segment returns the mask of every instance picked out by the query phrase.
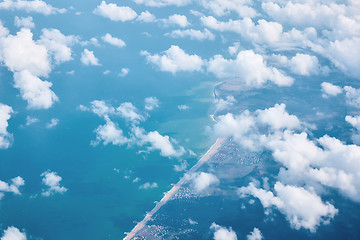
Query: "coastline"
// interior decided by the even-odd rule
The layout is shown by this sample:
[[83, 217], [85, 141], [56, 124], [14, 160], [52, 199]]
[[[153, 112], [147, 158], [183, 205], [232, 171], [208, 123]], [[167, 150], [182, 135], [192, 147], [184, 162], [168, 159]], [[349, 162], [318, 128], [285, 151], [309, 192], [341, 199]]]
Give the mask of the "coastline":
[[133, 238], [142, 228], [146, 226], [147, 223], [152, 217], [162, 206], [166, 204], [182, 185], [187, 181], [185, 177], [186, 175], [191, 174], [195, 172], [207, 161], [215, 154], [217, 153], [226, 139], [224, 138], [218, 138], [216, 141], [209, 149], [192, 168], [186, 173], [184, 175], [179, 181], [177, 184], [173, 186], [155, 206], [150, 212], [146, 214], [145, 218], [134, 227], [130, 233], [125, 233], [128, 235], [123, 239], [125, 240], [129, 240]]

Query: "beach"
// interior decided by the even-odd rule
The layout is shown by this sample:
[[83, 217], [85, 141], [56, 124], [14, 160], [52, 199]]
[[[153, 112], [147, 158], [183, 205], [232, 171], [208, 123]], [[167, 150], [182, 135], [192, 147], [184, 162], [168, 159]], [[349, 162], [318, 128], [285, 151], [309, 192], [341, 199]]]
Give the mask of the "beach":
[[144, 219], [136, 225], [130, 233], [128, 233], [124, 240], [129, 240], [133, 238], [142, 228], [146, 226], [147, 223], [158, 210], [171, 199], [171, 198], [180, 188], [187, 180], [185, 176], [190, 175], [195, 172], [207, 161], [215, 154], [217, 153], [226, 139], [224, 138], [218, 138], [216, 141], [199, 161], [184, 175], [177, 184], [172, 187], [170, 191], [167, 192], [164, 196], [149, 213], [147, 213]]

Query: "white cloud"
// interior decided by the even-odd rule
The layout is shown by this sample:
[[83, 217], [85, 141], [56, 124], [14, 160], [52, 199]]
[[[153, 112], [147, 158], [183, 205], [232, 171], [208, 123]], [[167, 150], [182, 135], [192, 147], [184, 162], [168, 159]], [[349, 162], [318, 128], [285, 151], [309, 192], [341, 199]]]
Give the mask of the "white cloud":
[[321, 91], [323, 92], [322, 96], [323, 98], [327, 98], [331, 96], [337, 96], [337, 95], [342, 93], [342, 91], [343, 91], [341, 87], [334, 85], [328, 82], [325, 82], [321, 83]]
[[146, 12], [141, 12], [141, 13], [137, 18], [136, 20], [142, 22], [150, 23], [151, 22], [156, 22], [157, 20], [155, 16], [148, 11], [144, 11]]
[[99, 59], [95, 57], [94, 52], [92, 51], [87, 50], [89, 49], [84, 49], [84, 50], [81, 55], [81, 62], [85, 65], [92, 65], [97, 66], [101, 65], [99, 63]]
[[171, 5], [180, 6], [184, 6], [192, 2], [192, 0], [134, 0], [135, 3], [139, 4], [143, 4], [147, 6], [156, 7], [162, 7]]
[[126, 46], [125, 42], [122, 40], [118, 38], [114, 37], [113, 37], [108, 33], [106, 34], [102, 37], [102, 40], [114, 46], [121, 48]]
[[49, 170], [47, 171], [42, 173], [41, 176], [43, 177], [42, 182], [48, 188], [44, 189], [43, 190], [42, 195], [47, 197], [52, 195], [56, 193], [60, 193], [61, 194], [65, 193], [68, 189], [63, 186], [60, 186], [60, 182], [62, 181], [62, 177], [59, 176], [56, 172], [52, 172]]
[[33, 21], [33, 18], [31, 16], [27, 17], [21, 17], [15, 16], [15, 21], [14, 19], [15, 26], [20, 27], [28, 28], [30, 29], [35, 27], [35, 25]]
[[201, 172], [199, 173], [195, 173], [187, 177], [191, 182], [193, 189], [198, 193], [205, 193], [211, 190], [211, 188], [219, 184], [220, 182], [218, 178], [214, 175], [209, 173]]
[[101, 117], [103, 117], [114, 114], [115, 112], [115, 108], [105, 103], [104, 101], [95, 100], [91, 102], [91, 107], [89, 110], [87, 107], [80, 105], [80, 110], [84, 111], [88, 111], [90, 110], [97, 115]]
[[5, 149], [9, 148], [13, 141], [13, 135], [7, 131], [8, 125], [8, 121], [11, 117], [12, 112], [13, 114], [13, 110], [10, 106], [0, 103], [0, 149]]
[[303, 54], [297, 53], [296, 56], [292, 57], [289, 61], [290, 70], [294, 73], [300, 75], [308, 76], [313, 75], [318, 75], [320, 72], [320, 66], [317, 57], [308, 55], [309, 54]]
[[290, 223], [293, 228], [297, 229], [304, 228], [310, 230], [311, 232], [315, 232], [317, 227], [321, 224], [329, 224], [330, 220], [339, 212], [333, 205], [328, 202], [324, 203], [316, 193], [297, 186], [285, 185], [280, 182], [277, 182], [274, 187], [276, 195], [273, 192], [258, 188], [251, 182], [248, 187], [242, 187], [238, 190], [240, 194], [251, 195], [259, 199], [261, 202], [264, 208], [270, 208], [274, 207], [284, 214], [286, 218]]
[[201, 3], [203, 7], [211, 10], [215, 15], [220, 16], [226, 15], [230, 14], [231, 11], [235, 12], [241, 17], [254, 17], [258, 15], [255, 10], [251, 7], [253, 1], [245, 0], [202, 0]]
[[5, 182], [0, 180], [0, 200], [2, 195], [3, 197], [3, 192], [10, 192], [17, 195], [21, 195], [19, 188], [20, 187], [25, 185], [25, 181], [19, 176], [12, 179], [11, 180], [11, 184], [9, 184]]
[[221, 98], [220, 99], [216, 98], [215, 101], [216, 112], [217, 111], [222, 111], [226, 109], [227, 109], [232, 106], [237, 102], [235, 98], [231, 95], [227, 96], [225, 100]]
[[356, 89], [350, 86], [346, 86], [344, 87], [345, 93], [346, 103], [351, 106], [358, 108], [360, 108], [360, 89]]
[[257, 228], [254, 228], [252, 232], [248, 235], [247, 236], [247, 240], [262, 240], [263, 238], [261, 231]]
[[20, 231], [18, 228], [11, 226], [4, 230], [4, 231], [3, 237], [2, 235], [1, 240], [26, 240], [27, 238], [25, 233]]
[[158, 184], [156, 182], [150, 183], [151, 182], [147, 182], [139, 186], [139, 189], [149, 189], [158, 188]]
[[226, 59], [220, 55], [216, 55], [208, 61], [207, 67], [207, 71], [212, 73], [219, 78], [224, 79], [238, 79], [238, 81], [244, 82], [247, 86], [252, 87], [261, 87], [268, 81], [272, 82], [279, 86], [292, 86], [294, 79], [281, 73], [277, 68], [273, 67], [268, 67], [267, 64], [262, 56], [253, 52], [252, 50], [246, 50], [244, 51], [240, 51], [235, 59]]
[[26, 119], [26, 125], [28, 126], [33, 124], [39, 122], [39, 119], [31, 117], [32, 116], [27, 116]]
[[[2, 22], [0, 20], [0, 38], [3, 37], [7, 36], [9, 34], [9, 30], [5, 27], [4, 27]], [[1, 52], [0, 50], [0, 60], [2, 59]], [[1, 47], [0, 49], [1, 51]]]
[[159, 98], [153, 97], [147, 97], [149, 98], [145, 98], [145, 109], [149, 111], [151, 111], [156, 108], [158, 108], [160, 103], [158, 99]]
[[94, 131], [96, 134], [96, 140], [92, 141], [90, 145], [97, 146], [102, 140], [104, 145], [111, 143], [111, 144], [120, 146], [125, 144], [129, 142], [129, 140], [123, 135], [123, 131], [113, 122], [106, 116], [105, 115], [106, 123], [107, 124], [101, 125]]
[[33, 35], [29, 29], [22, 28], [15, 36], [10, 35], [0, 41], [1, 45], [3, 58], [5, 65], [13, 72], [19, 72], [25, 70], [36, 76], [47, 76], [51, 71], [51, 66], [50, 61], [46, 47], [41, 45], [36, 44], [32, 39]]
[[121, 21], [123, 22], [135, 19], [137, 17], [137, 13], [132, 9], [130, 7], [124, 6], [119, 6], [113, 3], [111, 3], [107, 4], [106, 1], [102, 1], [93, 12], [98, 15], [111, 19], [113, 21]]
[[43, 81], [37, 77], [27, 70], [22, 71], [14, 73], [14, 80], [15, 82], [14, 87], [19, 89], [23, 99], [28, 102], [28, 108], [35, 109], [47, 109], [51, 107], [54, 103], [58, 101], [58, 98], [54, 92], [50, 88], [52, 85], [52, 83], [47, 81]]
[[131, 71], [130, 70], [129, 68], [122, 68], [120, 74], [119, 72], [118, 76], [123, 77], [125, 77], [127, 75], [129, 75], [127, 74]]
[[173, 38], [184, 38], [188, 37], [192, 40], [197, 40], [201, 41], [206, 40], [214, 40], [216, 36], [207, 29], [203, 29], [205, 30], [203, 31], [192, 29], [187, 29], [185, 30], [174, 30], [170, 33], [166, 33], [165, 36], [169, 36]]
[[233, 56], [237, 54], [239, 52], [240, 44], [239, 42], [235, 42], [232, 46], [229, 46], [228, 50], [229, 54]]
[[58, 125], [59, 121], [60, 120], [56, 118], [52, 118], [50, 122], [46, 124], [46, 128], [50, 129], [56, 127]]
[[43, 29], [42, 34], [39, 41], [38, 42], [39, 44], [45, 46], [48, 51], [49, 55], [50, 53], [54, 58], [56, 64], [59, 64], [73, 59], [72, 56], [71, 46], [78, 42], [78, 37], [74, 36], [75, 35], [66, 36], [61, 33], [58, 29]]
[[215, 231], [214, 234], [213, 239], [216, 240], [236, 240], [238, 239], [236, 234], [231, 228], [227, 229], [228, 228], [222, 227], [220, 226], [215, 223], [212, 223], [212, 225], [210, 227], [211, 230]]
[[178, 157], [182, 156], [185, 152], [184, 147], [180, 147], [176, 150], [170, 140], [169, 136], [165, 135], [165, 136], [161, 135], [158, 131], [154, 131], [147, 133], [142, 129], [137, 127], [136, 126], [133, 130], [134, 135], [135, 135], [137, 140], [140, 140], [136, 143], [140, 145], [150, 144], [150, 146], [146, 148], [149, 151], [159, 150], [160, 151], [160, 155], [166, 157]]
[[177, 14], [175, 14], [170, 16], [169, 15], [168, 19], [163, 19], [161, 20], [165, 26], [177, 25], [178, 26], [184, 28], [191, 24], [188, 21], [186, 16]]
[[359, 131], [360, 131], [360, 115], [358, 116], [353, 116], [355, 117], [350, 116], [346, 116], [345, 119], [346, 121]]
[[138, 110], [132, 103], [128, 102], [125, 102], [121, 104], [120, 105], [116, 110], [119, 115], [126, 120], [135, 123], [137, 123], [144, 120], [144, 117], [140, 114]]
[[180, 172], [185, 171], [188, 167], [189, 165], [187, 161], [185, 160], [186, 161], [181, 161], [178, 165], [174, 165], [174, 169], [176, 172]]
[[33, 12], [48, 15], [59, 13], [65, 13], [67, 9], [60, 9], [53, 7], [45, 2], [41, 0], [26, 1], [20, 0], [15, 0], [17, 1], [11, 0], [4, 0], [4, 1], [0, 3], [0, 9], [9, 10], [13, 10], [11, 11], [18, 10], [22, 10], [28, 12]]
[[204, 64], [203, 60], [197, 55], [190, 55], [188, 54], [178, 46], [173, 45], [161, 55], [157, 54], [152, 55], [146, 51], [142, 51], [141, 54], [145, 56], [148, 62], [153, 64], [157, 66], [161, 71], [165, 71], [170, 72], [174, 74], [179, 71], [191, 71], [189, 72], [197, 71], [201, 71]]
[[186, 110], [188, 110], [190, 107], [186, 105], [178, 105], [178, 109], [181, 111]]

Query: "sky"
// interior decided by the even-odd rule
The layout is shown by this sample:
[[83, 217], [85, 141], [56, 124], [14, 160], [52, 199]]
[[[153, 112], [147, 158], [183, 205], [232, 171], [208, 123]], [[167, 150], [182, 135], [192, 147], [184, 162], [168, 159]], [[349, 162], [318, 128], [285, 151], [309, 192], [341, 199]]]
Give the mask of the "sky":
[[[0, 4], [0, 213], [0, 240], [28, 239], [74, 239], [83, 236], [90, 238], [121, 238], [163, 194], [201, 157], [218, 137], [230, 138], [251, 151], [269, 151], [280, 167], [269, 187], [255, 181], [238, 188], [238, 198], [254, 198], [260, 202], [265, 212], [271, 209], [279, 212], [293, 229], [308, 231], [315, 234], [322, 226], [331, 224], [341, 213], [330, 193], [335, 193], [357, 205], [360, 200], [360, 67], [360, 2], [356, 0], [335, 1], [331, 0], [263, 0], [156, 0], [84, 1], [2, 0]], [[94, 212], [108, 212], [101, 215], [84, 215], [104, 223], [95, 233], [89, 232], [82, 236], [82, 231], [99, 223], [93, 220], [88, 225], [79, 216], [72, 222], [59, 224], [58, 229], [51, 230], [57, 223], [47, 221], [47, 207], [56, 206], [55, 215], [68, 219], [72, 209], [79, 207], [79, 215], [98, 201], [116, 203], [115, 193], [124, 196], [113, 215], [106, 204], [99, 206]], [[231, 227], [215, 223], [208, 227], [215, 239], [238, 239]], [[197, 189], [205, 189], [219, 180], [208, 172], [192, 179]], [[215, 99], [212, 93], [215, 85], [229, 81], [236, 84], [226, 95]], [[255, 227], [246, 239], [262, 239], [261, 229]], [[77, 206], [89, 196], [95, 196], [91, 205]], [[74, 231], [74, 236], [60, 235], [61, 227]], [[115, 214], [121, 215], [118, 226], [113, 219]], [[71, 206], [63, 214], [60, 207], [67, 204]], [[38, 224], [29, 221], [38, 214]], [[209, 116], [215, 113], [216, 122]]]

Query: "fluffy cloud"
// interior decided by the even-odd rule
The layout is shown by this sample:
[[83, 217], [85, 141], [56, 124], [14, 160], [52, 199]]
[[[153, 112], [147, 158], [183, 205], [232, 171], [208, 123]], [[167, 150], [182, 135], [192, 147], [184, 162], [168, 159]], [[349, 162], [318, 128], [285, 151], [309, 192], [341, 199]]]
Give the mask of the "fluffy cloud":
[[252, 232], [248, 235], [247, 236], [247, 240], [262, 240], [263, 238], [261, 231], [257, 228], [254, 228]]
[[360, 131], [360, 116], [356, 116], [354, 117], [350, 116], [346, 116], [345, 119], [346, 121], [359, 131]]
[[11, 113], [13, 113], [13, 110], [10, 106], [0, 103], [0, 149], [5, 149], [9, 148], [13, 140], [13, 135], [7, 131], [8, 123], [8, 121], [11, 117]]
[[25, 181], [19, 176], [12, 179], [11, 180], [11, 184], [6, 183], [6, 182], [0, 180], [0, 199], [4, 196], [4, 192], [10, 192], [17, 195], [21, 195], [19, 188], [20, 187], [25, 185]]
[[344, 87], [345, 93], [346, 103], [351, 106], [358, 108], [360, 108], [360, 89], [356, 89], [350, 86], [346, 86]]
[[25, 233], [20, 231], [18, 228], [12, 226], [10, 227], [9, 227], [5, 230], [3, 236], [2, 235], [1, 240], [26, 240], [27, 238]]
[[40, 121], [39, 119], [31, 117], [32, 116], [27, 116], [26, 119], [26, 126], [28, 126]]
[[212, 225], [210, 227], [211, 230], [215, 231], [214, 234], [213, 239], [216, 240], [236, 240], [238, 239], [236, 234], [231, 228], [227, 229], [228, 228], [222, 227], [220, 226], [215, 223], [212, 223]]
[[188, 54], [178, 46], [173, 45], [161, 55], [157, 54], [152, 55], [146, 51], [141, 51], [141, 55], [145, 56], [148, 62], [153, 64], [157, 66], [161, 71], [165, 71], [170, 72], [174, 74], [179, 71], [187, 71], [191, 72], [196, 71], [201, 71], [204, 64], [203, 60], [197, 55], [190, 55]]
[[89, 49], [84, 49], [84, 50], [81, 55], [81, 62], [85, 65], [92, 65], [97, 66], [101, 65], [99, 63], [99, 59], [95, 57], [94, 52], [92, 51], [87, 50]]
[[147, 97], [149, 98], [145, 98], [145, 109], [149, 111], [153, 111], [152, 110], [159, 107], [159, 103], [160, 103], [158, 99], [155, 97]]
[[140, 4], [145, 4], [146, 6], [157, 7], [162, 7], [172, 5], [179, 6], [183, 6], [188, 4], [192, 2], [192, 0], [134, 0], [135, 3]]
[[225, 100], [221, 98], [219, 99], [215, 99], [215, 103], [216, 111], [221, 111], [227, 109], [232, 106], [237, 102], [235, 98], [234, 97], [230, 95], [231, 96], [227, 96]]
[[170, 25], [176, 25], [183, 28], [191, 24], [188, 21], [186, 16], [177, 14], [175, 14], [170, 16], [169, 15], [168, 19], [162, 19], [162, 21], [165, 26]]
[[231, 11], [235, 12], [241, 17], [254, 17], [258, 15], [255, 10], [251, 7], [253, 1], [245, 0], [202, 0], [201, 3], [203, 7], [208, 9], [212, 11], [215, 15], [220, 16], [226, 15], [230, 14]]
[[144, 120], [144, 117], [140, 114], [138, 110], [132, 103], [128, 102], [125, 102], [121, 104], [120, 105], [116, 110], [119, 115], [126, 120], [131, 122], [136, 123]]
[[45, 2], [41, 0], [26, 1], [20, 0], [4, 0], [4, 1], [0, 3], [0, 9], [10, 10], [14, 11], [15, 10], [22, 10], [28, 12], [33, 12], [48, 15], [59, 13], [65, 13], [67, 9], [61, 9], [55, 8]]
[[317, 227], [321, 224], [328, 224], [338, 212], [338, 211], [333, 205], [328, 202], [323, 202], [317, 194], [300, 187], [288, 185], [284, 185], [280, 182], [277, 182], [274, 187], [276, 195], [273, 192], [258, 188], [251, 182], [249, 186], [240, 188], [239, 193], [243, 195], [251, 195], [259, 199], [265, 209], [274, 207], [284, 214], [286, 218], [290, 223], [293, 228], [297, 229], [304, 228], [310, 230], [311, 232], [315, 232]]
[[267, 64], [262, 56], [253, 52], [252, 50], [247, 50], [245, 51], [240, 51], [235, 59], [225, 59], [220, 55], [216, 55], [208, 61], [207, 68], [208, 71], [214, 74], [219, 78], [226, 79], [237, 79], [242, 82], [251, 87], [261, 87], [268, 81], [272, 82], [279, 86], [291, 86], [294, 80], [290, 77], [283, 74], [275, 67], [268, 67]]
[[139, 186], [139, 189], [149, 189], [158, 188], [158, 184], [156, 182], [150, 183], [151, 182], [147, 182]]
[[43, 177], [42, 182], [47, 188], [48, 189], [43, 189], [42, 195], [47, 197], [52, 195], [56, 193], [58, 193], [62, 194], [68, 190], [68, 189], [62, 186], [60, 186], [60, 182], [62, 181], [62, 177], [59, 176], [56, 172], [52, 172], [48, 170], [48, 171], [42, 173], [41, 176]]
[[46, 47], [41, 45], [36, 44], [33, 40], [33, 35], [29, 29], [22, 28], [16, 35], [10, 35], [0, 41], [2, 52], [3, 61], [10, 71], [14, 72], [18, 72], [26, 70], [35, 76], [47, 76], [51, 71], [51, 66], [49, 56]]
[[312, 56], [307, 54], [303, 54], [297, 53], [295, 56], [283, 63], [288, 66], [291, 72], [300, 75], [307, 76], [314, 75], [318, 75], [322, 72], [326, 73], [326, 69], [322, 69], [320, 65], [316, 56]]
[[28, 28], [30, 29], [35, 27], [35, 25], [33, 21], [33, 18], [31, 16], [27, 17], [21, 17], [15, 16], [15, 21], [14, 19], [15, 26], [20, 27]]
[[201, 194], [204, 193], [205, 193], [211, 190], [211, 188], [219, 184], [220, 181], [219, 180], [215, 175], [209, 173], [201, 172], [199, 173], [195, 173], [191, 175], [187, 176], [186, 176], [189, 181], [190, 179], [193, 188], [196, 192]]
[[47, 81], [43, 81], [37, 77], [27, 70], [22, 71], [14, 73], [14, 83], [15, 81], [14, 87], [19, 89], [23, 99], [28, 102], [28, 107], [34, 109], [47, 109], [51, 107], [54, 103], [58, 101], [58, 98], [54, 92], [50, 88], [52, 85], [52, 83]]
[[118, 76], [123, 77], [125, 77], [127, 75], [129, 75], [127, 74], [131, 71], [130, 70], [129, 68], [122, 68], [119, 74], [118, 75]]
[[52, 118], [50, 122], [46, 124], [46, 128], [50, 129], [56, 127], [58, 124], [60, 120], [56, 118]]
[[147, 147], [148, 152], [149, 151], [159, 150], [160, 151], [160, 155], [166, 157], [178, 157], [182, 156], [185, 152], [184, 148], [183, 147], [179, 147], [179, 149], [175, 149], [173, 145], [170, 140], [169, 136], [164, 135], [166, 136], [161, 135], [158, 131], [154, 131], [147, 133], [146, 134], [145, 130], [138, 127], [134, 127], [133, 129], [133, 133], [137, 140], [137, 144], [140, 145], [145, 145], [149, 144], [151, 146]]
[[132, 9], [130, 7], [124, 6], [119, 6], [113, 3], [111, 3], [107, 4], [106, 1], [102, 1], [93, 12], [98, 15], [111, 19], [113, 21], [121, 21], [123, 22], [135, 19], [137, 17], [137, 13]]
[[68, 61], [72, 60], [72, 52], [70, 47], [76, 43], [78, 42], [78, 37], [74, 36], [75, 35], [66, 36], [61, 33], [58, 29], [43, 29], [42, 34], [38, 42], [41, 45], [45, 46], [48, 51], [54, 58], [55, 63], [58, 64]]
[[126, 46], [125, 42], [122, 40], [118, 38], [110, 36], [112, 35], [108, 33], [106, 34], [102, 37], [102, 40], [114, 46], [121, 48]]
[[149, 23], [150, 22], [156, 22], [157, 20], [155, 16], [148, 11], [144, 11], [146, 12], [141, 12], [141, 14], [137, 17], [137, 21]]
[[206, 40], [214, 40], [216, 36], [207, 29], [203, 29], [205, 30], [203, 31], [192, 29], [187, 29], [185, 30], [174, 30], [170, 33], [166, 33], [165, 36], [169, 36], [173, 38], [184, 38], [188, 37], [192, 40], [197, 40], [201, 41]]
[[325, 82], [321, 83], [321, 91], [323, 92], [322, 96], [323, 98], [327, 98], [331, 96], [337, 96], [337, 95], [342, 93], [342, 91], [343, 91], [341, 87], [334, 85], [328, 82]]
[[106, 124], [102, 125], [101, 125], [94, 131], [96, 134], [96, 140], [91, 142], [91, 145], [96, 146], [97, 146], [102, 140], [104, 145], [111, 143], [111, 144], [120, 146], [125, 144], [129, 142], [129, 140], [123, 135], [123, 131], [113, 122], [107, 117], [105, 117], [106, 121]]

